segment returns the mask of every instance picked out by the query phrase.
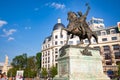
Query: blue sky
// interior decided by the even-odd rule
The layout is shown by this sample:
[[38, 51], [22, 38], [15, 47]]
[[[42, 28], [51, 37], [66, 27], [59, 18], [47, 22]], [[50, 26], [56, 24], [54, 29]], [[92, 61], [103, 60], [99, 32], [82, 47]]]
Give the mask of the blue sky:
[[61, 18], [62, 19], [62, 23], [66, 26], [68, 24], [67, 17], [67, 13], [68, 11], [72, 11], [76, 12], [81, 11], [84, 13], [86, 10], [85, 4], [87, 1], [90, 5], [91, 9], [88, 15], [87, 20], [90, 20], [91, 18], [92, 17], [103, 18], [106, 27], [117, 25], [117, 22], [120, 21], [120, 10], [119, 8], [120, 0], [0, 0], [0, 62], [3, 62], [4, 60], [5, 55], [8, 55], [10, 60], [11, 61], [16, 55], [20, 55], [24, 53], [27, 53], [29, 57], [30, 56], [36, 55], [36, 53], [41, 51], [41, 46], [45, 37], [49, 36], [51, 34], [53, 27], [57, 22], [57, 18]]

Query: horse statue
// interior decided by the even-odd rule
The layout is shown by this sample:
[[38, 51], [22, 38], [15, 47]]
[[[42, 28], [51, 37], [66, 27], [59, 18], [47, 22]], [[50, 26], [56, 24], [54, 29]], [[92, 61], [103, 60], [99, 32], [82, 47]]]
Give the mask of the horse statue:
[[68, 41], [71, 37], [72, 39], [74, 35], [79, 37], [80, 43], [84, 43], [83, 42], [84, 39], [88, 39], [89, 43], [85, 48], [83, 51], [83, 53], [87, 53], [88, 52], [88, 48], [91, 43], [91, 39], [93, 36], [98, 44], [98, 38], [96, 33], [91, 30], [87, 22], [86, 21], [86, 16], [87, 16], [90, 9], [89, 5], [86, 12], [83, 16], [82, 13], [83, 12], [78, 12], [78, 16], [75, 12], [68, 12], [68, 16], [67, 20], [69, 20], [69, 25], [68, 23], [67, 28], [63, 28], [61, 29], [61, 33], [62, 35], [62, 30], [68, 31], [67, 32], [67, 40], [65, 45], [69, 44], [68, 43]]

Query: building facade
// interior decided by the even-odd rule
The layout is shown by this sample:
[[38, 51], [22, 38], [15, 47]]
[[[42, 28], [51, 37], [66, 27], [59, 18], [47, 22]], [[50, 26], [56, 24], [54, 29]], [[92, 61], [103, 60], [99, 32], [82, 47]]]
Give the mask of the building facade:
[[1, 62], [0, 65], [0, 73], [5, 73], [7, 75], [8, 70], [13, 67], [11, 65], [10, 67], [8, 60], [8, 56], [6, 54], [5, 61], [6, 62]]
[[[118, 31], [118, 27], [117, 26], [106, 28], [105, 27], [103, 20], [104, 19], [92, 18], [89, 23], [90, 28], [92, 28], [92, 30], [96, 32], [98, 36], [98, 42], [100, 43], [96, 44], [96, 42], [94, 38], [91, 39], [92, 44], [89, 46], [100, 50], [100, 53], [103, 59], [102, 61], [103, 63], [104, 71], [107, 72], [105, 71], [112, 69], [110, 70], [117, 71], [117, 64], [120, 63], [120, 31]], [[57, 62], [56, 59], [58, 58], [59, 54], [59, 49], [65, 44], [67, 39], [67, 35], [66, 31], [63, 30], [62, 33], [62, 35], [60, 34], [61, 30], [62, 27], [66, 27], [61, 23], [61, 21], [62, 20], [58, 19], [58, 24], [57, 22], [53, 28], [52, 34], [50, 36], [46, 37], [42, 45], [42, 61], [41, 63], [42, 67], [47, 68], [48, 71], [50, 67], [54, 65], [55, 66], [57, 66]], [[79, 38], [77, 36], [73, 36], [75, 37], [71, 39], [70, 38], [68, 44], [71, 45], [75, 45], [80, 43]], [[88, 44], [88, 40], [86, 38], [84, 41], [85, 44]]]

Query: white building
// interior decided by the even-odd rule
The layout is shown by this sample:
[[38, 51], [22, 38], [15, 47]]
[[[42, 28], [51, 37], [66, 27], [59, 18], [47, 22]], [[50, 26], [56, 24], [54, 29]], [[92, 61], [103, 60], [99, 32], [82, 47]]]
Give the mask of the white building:
[[[92, 44], [89, 46], [96, 48], [100, 50], [100, 53], [103, 58], [103, 64], [104, 70], [105, 72], [110, 69], [115, 70], [113, 71], [117, 71], [117, 67], [116, 64], [120, 62], [120, 32], [118, 30], [117, 26], [105, 29], [104, 22], [103, 24], [103, 19], [93, 18], [91, 19], [90, 28], [92, 28], [92, 30], [96, 32], [98, 36], [98, 40], [99, 44], [96, 44], [95, 40], [93, 37], [91, 40]], [[58, 24], [57, 22], [53, 28], [52, 34], [49, 37], [45, 38], [45, 39], [42, 46], [42, 61], [41, 63], [42, 67], [49, 69], [50, 67], [54, 65], [55, 67], [57, 64], [56, 58], [57, 59], [59, 54], [59, 50], [66, 42], [67, 36], [66, 31], [62, 31], [62, 36], [60, 35], [61, 27], [65, 27], [61, 22], [61, 21], [62, 20], [58, 19]], [[79, 39], [78, 37], [74, 37], [74, 38], [69, 40], [68, 44], [72, 45], [76, 45], [76, 44], [80, 43]], [[83, 43], [88, 44], [88, 40], [87, 39], [83, 41], [85, 42]], [[98, 22], [97, 24], [96, 21], [93, 20], [97, 20]]]
[[97, 18], [92, 17], [93, 18], [89, 21], [89, 25], [90, 27], [93, 31], [100, 30], [101, 30], [105, 28], [104, 21], [103, 19]]
[[59, 52], [59, 50], [65, 43], [67, 36], [66, 32], [64, 31], [63, 30], [63, 35], [60, 35], [61, 27], [65, 27], [61, 22], [60, 18], [59, 20], [58, 18], [58, 23], [57, 23], [54, 25], [52, 34], [46, 38], [45, 39], [42, 46], [42, 67], [49, 69], [51, 66], [56, 65], [57, 65], [57, 62], [55, 61], [58, 56]]
[[8, 60], [8, 56], [6, 54], [5, 61], [6, 62], [0, 62], [0, 73], [5, 73], [7, 75], [8, 70], [13, 67], [9, 65]]

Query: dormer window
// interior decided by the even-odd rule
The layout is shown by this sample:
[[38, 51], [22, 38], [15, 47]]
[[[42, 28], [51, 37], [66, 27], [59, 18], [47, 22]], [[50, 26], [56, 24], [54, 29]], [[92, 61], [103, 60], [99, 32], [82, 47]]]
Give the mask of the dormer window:
[[107, 34], [106, 31], [101, 31], [101, 35], [106, 35]]
[[111, 29], [110, 32], [110, 34], [115, 34], [116, 32], [116, 30], [115, 29]]

